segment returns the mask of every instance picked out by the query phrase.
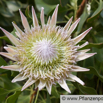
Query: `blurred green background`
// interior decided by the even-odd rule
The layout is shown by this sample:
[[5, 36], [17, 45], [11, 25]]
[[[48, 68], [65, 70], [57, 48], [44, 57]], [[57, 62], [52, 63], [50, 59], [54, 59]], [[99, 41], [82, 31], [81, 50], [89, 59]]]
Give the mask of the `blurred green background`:
[[[59, 103], [60, 101], [60, 96], [61, 94], [68, 95], [74, 94], [79, 95], [81, 94], [86, 95], [94, 94], [103, 95], [103, 0], [0, 0], [0, 27], [3, 27], [14, 35], [15, 35], [15, 30], [13, 29], [12, 22], [15, 22], [23, 31], [23, 25], [22, 27], [19, 11], [20, 8], [25, 15], [26, 15], [30, 25], [32, 25], [31, 10], [31, 6], [34, 6], [39, 22], [40, 20], [40, 15], [41, 7], [44, 7], [45, 19], [46, 23], [48, 17], [51, 16], [57, 4], [59, 4], [58, 15], [57, 21], [57, 25], [64, 26], [70, 18], [71, 17], [73, 16], [73, 22], [78, 18], [80, 17], [81, 19], [79, 24], [75, 31], [72, 33], [72, 37], [74, 37], [78, 35], [90, 27], [94, 27], [93, 28], [87, 36], [79, 43], [81, 44], [85, 42], [85, 41], [89, 41], [89, 44], [82, 49], [89, 48], [92, 50], [89, 52], [96, 52], [98, 53], [94, 56], [78, 63], [78, 65], [90, 69], [90, 71], [88, 72], [77, 73], [75, 74], [85, 82], [85, 86], [83, 86], [77, 83], [67, 82], [68, 86], [69, 86], [72, 93], [70, 94], [68, 93], [64, 90], [58, 85], [52, 87], [52, 92], [49, 96], [45, 88], [41, 91], [40, 90], [37, 102], [38, 103]], [[31, 102], [32, 96], [33, 96], [34, 100], [36, 95], [33, 95], [32, 94], [37, 91], [32, 89], [32, 86], [22, 92], [21, 93], [21, 88], [25, 82], [26, 81], [14, 83], [11, 83], [11, 81], [18, 73], [19, 72], [14, 72], [7, 70], [0, 69], [0, 103], [28, 103], [33, 103], [33, 101]], [[0, 31], [0, 51], [5, 51], [3, 48], [4, 45], [11, 44], [11, 43], [1, 30]], [[0, 66], [10, 64], [12, 64], [12, 61], [4, 57], [0, 56]]]

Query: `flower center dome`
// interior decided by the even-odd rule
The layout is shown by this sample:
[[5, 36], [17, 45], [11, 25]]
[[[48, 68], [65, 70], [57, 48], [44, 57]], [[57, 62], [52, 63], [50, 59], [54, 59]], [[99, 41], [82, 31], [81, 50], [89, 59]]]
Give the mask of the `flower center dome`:
[[39, 63], [44, 64], [48, 64], [48, 63], [53, 61], [51, 60], [55, 60], [58, 56], [57, 57], [58, 52], [55, 44], [52, 43], [51, 40], [43, 39], [39, 41], [35, 41], [37, 42], [33, 44], [34, 46], [33, 47], [32, 54], [34, 57], [38, 62]]

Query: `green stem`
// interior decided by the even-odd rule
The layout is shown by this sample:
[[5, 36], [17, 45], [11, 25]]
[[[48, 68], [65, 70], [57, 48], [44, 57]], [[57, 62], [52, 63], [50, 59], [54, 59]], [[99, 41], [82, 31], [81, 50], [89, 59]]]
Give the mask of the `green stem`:
[[100, 3], [96, 0], [95, 0], [98, 5]]
[[33, 103], [37, 103], [38, 93], [39, 95], [39, 89], [37, 89], [37, 94], [36, 95], [35, 102]]
[[77, 8], [77, 1], [75, 1], [74, 12], [74, 20], [76, 20]]
[[68, 7], [73, 8], [70, 4], [67, 4]]

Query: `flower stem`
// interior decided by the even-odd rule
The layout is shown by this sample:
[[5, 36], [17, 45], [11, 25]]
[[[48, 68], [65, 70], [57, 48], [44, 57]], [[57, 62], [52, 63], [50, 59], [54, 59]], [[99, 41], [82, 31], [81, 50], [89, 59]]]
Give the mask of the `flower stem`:
[[35, 102], [36, 103], [39, 91], [37, 87], [32, 93], [31, 98], [29, 103], [34, 103]]
[[36, 96], [35, 101], [34, 103], [37, 103], [38, 93], [39, 95], [39, 89], [37, 88]]

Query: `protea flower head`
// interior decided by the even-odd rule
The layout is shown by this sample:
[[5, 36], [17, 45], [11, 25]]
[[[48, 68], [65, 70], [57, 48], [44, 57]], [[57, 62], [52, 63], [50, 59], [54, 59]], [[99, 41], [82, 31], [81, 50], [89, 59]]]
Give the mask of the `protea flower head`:
[[96, 53], [85, 53], [89, 51], [89, 49], [82, 50], [78, 50], [81, 48], [87, 45], [88, 43], [89, 42], [85, 42], [85, 43], [81, 45], [77, 45], [87, 34], [92, 28], [92, 27], [82, 33], [78, 36], [72, 39], [71, 36], [72, 33], [76, 27], [80, 20], [80, 18], [78, 19], [71, 25], [72, 19], [71, 17], [70, 19], [64, 27], [56, 26], [58, 7], [58, 5], [57, 5], [51, 18], [49, 17], [47, 24], [45, 24], [44, 17], [44, 9], [42, 6], [41, 11], [41, 16], [40, 14], [41, 22], [41, 27], [38, 23], [38, 22], [33, 6], [32, 8], [32, 12], [33, 26], [30, 27], [26, 18], [22, 12], [21, 13], [21, 9], [20, 12], [22, 23], [24, 27], [24, 31], [21, 30], [17, 25], [13, 23], [14, 28], [16, 29], [16, 33], [17, 37], [14, 36], [10, 33], [2, 28], [1, 29], [14, 45], [15, 46], [8, 45], [3, 48], [7, 51], [7, 53], [3, 52], [0, 52], [0, 54], [14, 61], [13, 65], [3, 66], [1, 66], [1, 68], [14, 71], [18, 71], [20, 73], [11, 81], [14, 82], [21, 81], [26, 79], [27, 81], [22, 88], [22, 91], [28, 87], [33, 84], [35, 84], [35, 88], [39, 87], [39, 91], [40, 90], [45, 87], [46, 87], [50, 95], [51, 91], [52, 85], [57, 83], [64, 89], [68, 92], [70, 92], [70, 90], [68, 86], [67, 85], [66, 80], [69, 81], [76, 81], [83, 85], [85, 83], [76, 76], [71, 73], [74, 72], [81, 72], [88, 71], [90, 70], [76, 65], [77, 62], [93, 56]]

